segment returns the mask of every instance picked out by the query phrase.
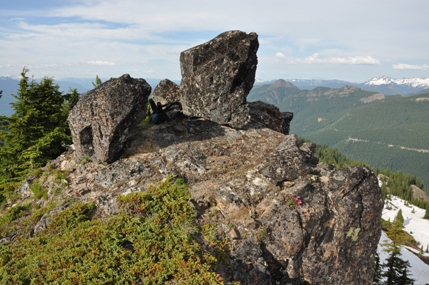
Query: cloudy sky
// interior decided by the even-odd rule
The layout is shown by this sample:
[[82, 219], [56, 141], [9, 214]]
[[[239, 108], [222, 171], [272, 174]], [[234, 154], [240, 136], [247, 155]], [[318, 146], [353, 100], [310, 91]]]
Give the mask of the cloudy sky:
[[296, 78], [337, 79], [360, 82], [383, 75], [396, 78], [429, 77], [429, 0], [264, 0], [107, 0], [0, 0], [0, 76], [19, 75], [24, 65], [37, 78], [48, 76], [60, 79], [67, 77], [106, 78], [117, 77], [127, 72], [134, 77], [180, 80], [180, 52], [207, 41], [228, 30], [241, 30], [248, 33], [256, 32], [259, 36], [257, 80], [288, 79]]

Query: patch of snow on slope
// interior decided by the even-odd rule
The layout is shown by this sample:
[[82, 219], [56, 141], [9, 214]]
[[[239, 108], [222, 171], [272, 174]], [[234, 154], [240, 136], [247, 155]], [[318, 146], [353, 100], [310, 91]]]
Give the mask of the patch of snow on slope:
[[[386, 200], [386, 205], [389, 203], [391, 210], [384, 208], [382, 214], [382, 219], [393, 221], [399, 210], [401, 208], [404, 219], [404, 230], [413, 236], [412, 237], [423, 246], [424, 251], [429, 244], [429, 220], [423, 219], [426, 211], [413, 205], [407, 206], [405, 205], [405, 201], [395, 196], [391, 196], [392, 200]], [[417, 250], [402, 246], [401, 249], [401, 254], [400, 258], [404, 260], [408, 260], [410, 263], [411, 278], [415, 279], [415, 285], [424, 285], [429, 284], [429, 265], [426, 264], [411, 252]], [[383, 264], [390, 254], [383, 251], [381, 244], [386, 240], [390, 241], [386, 234], [383, 231], [377, 250], [380, 256], [380, 263]], [[426, 252], [424, 256], [429, 256]]]
[[[404, 218], [404, 230], [414, 237], [414, 239], [422, 245], [424, 250], [429, 246], [429, 220], [423, 219], [425, 214], [425, 210], [417, 207], [413, 205], [406, 206], [403, 200], [395, 196], [392, 196], [392, 201], [386, 200], [386, 203], [390, 203], [391, 210], [384, 208], [382, 214], [382, 218], [387, 221], [388, 219], [392, 222], [400, 209], [402, 209], [402, 214]], [[428, 256], [429, 254], [424, 254]]]
[[[410, 276], [409, 277], [415, 280], [415, 285], [424, 285], [429, 284], [429, 266], [412, 253], [407, 249], [405, 247], [401, 247], [401, 253], [400, 258], [403, 260], [408, 260], [410, 264]], [[380, 244], [386, 241], [391, 241], [383, 231], [381, 236], [379, 245], [378, 246], [377, 251], [380, 257], [380, 264], [384, 264], [389, 256], [389, 254], [383, 251]]]

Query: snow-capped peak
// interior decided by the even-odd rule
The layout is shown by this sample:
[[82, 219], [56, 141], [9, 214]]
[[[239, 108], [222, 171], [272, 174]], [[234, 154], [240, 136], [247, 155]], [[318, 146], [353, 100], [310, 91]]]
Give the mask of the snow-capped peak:
[[403, 85], [407, 85], [411, 87], [420, 88], [429, 88], [429, 78], [405, 78], [399, 79], [391, 78], [386, 76], [383, 76], [379, 77], [375, 77], [364, 83], [364, 85], [385, 85], [392, 84]]

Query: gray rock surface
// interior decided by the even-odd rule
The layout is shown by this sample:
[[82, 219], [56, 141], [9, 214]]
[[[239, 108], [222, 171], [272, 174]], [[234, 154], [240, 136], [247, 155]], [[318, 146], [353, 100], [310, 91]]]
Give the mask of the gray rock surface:
[[[123, 194], [147, 190], [150, 185], [155, 185], [167, 176], [184, 177], [188, 181], [198, 223], [215, 223], [219, 238], [229, 238], [230, 251], [228, 256], [230, 267], [220, 271], [227, 281], [235, 280], [247, 284], [371, 284], [374, 267], [374, 256], [381, 233], [380, 217], [383, 203], [376, 176], [365, 168], [357, 167], [336, 170], [331, 166], [319, 162], [313, 156], [314, 145], [307, 143], [298, 146], [295, 135], [288, 135], [263, 127], [238, 130], [209, 121], [186, 119], [182, 121], [138, 128], [131, 138], [122, 158], [109, 165], [90, 162], [83, 164], [74, 163], [71, 151], [51, 162], [51, 167], [60, 169], [68, 173], [68, 185], [62, 195], [85, 201], [96, 201], [99, 216], [111, 215], [117, 213], [116, 197]], [[286, 199], [290, 196], [299, 196], [303, 203], [300, 207], [288, 206]]]
[[34, 176], [30, 176], [26, 180], [25, 179], [15, 192], [20, 195], [21, 199], [24, 199], [35, 196], [34, 195], [34, 194], [31, 190], [30, 185], [31, 187], [32, 182], [34, 182], [35, 178]]
[[249, 110], [246, 102], [246, 98], [254, 83], [257, 63], [257, 52], [259, 45], [257, 33], [247, 34], [241, 31], [230, 31], [221, 34], [212, 40], [182, 52], [180, 58], [182, 80], [180, 86], [183, 110], [185, 115], [204, 118], [222, 124], [228, 125], [235, 128], [241, 128], [249, 122]]
[[155, 88], [152, 94], [152, 96], [155, 102], [159, 102], [164, 105], [165, 104], [173, 102], [180, 101], [180, 89], [179, 85], [172, 81], [168, 79], [165, 79], [160, 81], [158, 85]]
[[257, 101], [248, 103], [249, 108], [249, 112], [252, 121], [260, 125], [282, 133], [286, 135], [289, 134], [290, 128], [290, 123], [293, 118], [293, 112], [280, 112], [278, 108], [274, 105], [265, 103], [261, 101]]
[[146, 115], [147, 110], [148, 98], [151, 92], [151, 86], [143, 79], [135, 79], [126, 74], [118, 78], [114, 78], [105, 82], [96, 88], [86, 93], [84, 97], [80, 99], [69, 115], [68, 120], [76, 153], [78, 159], [86, 158], [103, 163], [110, 163], [116, 160], [121, 154], [125, 143], [129, 136], [131, 131], [139, 124]]

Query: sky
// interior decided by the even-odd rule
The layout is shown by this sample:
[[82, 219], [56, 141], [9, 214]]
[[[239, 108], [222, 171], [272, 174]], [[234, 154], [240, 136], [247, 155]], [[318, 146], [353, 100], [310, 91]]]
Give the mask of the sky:
[[136, 78], [152, 78], [180, 80], [180, 52], [210, 40], [225, 31], [240, 30], [247, 33], [256, 32], [259, 40], [258, 61], [256, 81], [266, 81], [276, 79], [336, 79], [354, 82], [364, 82], [374, 77], [387, 76], [395, 78], [429, 77], [429, 16], [429, 0], [271, 0], [260, 1], [250, 0], [87, 0], [0, 0], [0, 76], [19, 76], [24, 67], [30, 70], [27, 75], [39, 78], [46, 76], [61, 79], [70, 77], [79, 78], [103, 78], [118, 77], [126, 73]]

